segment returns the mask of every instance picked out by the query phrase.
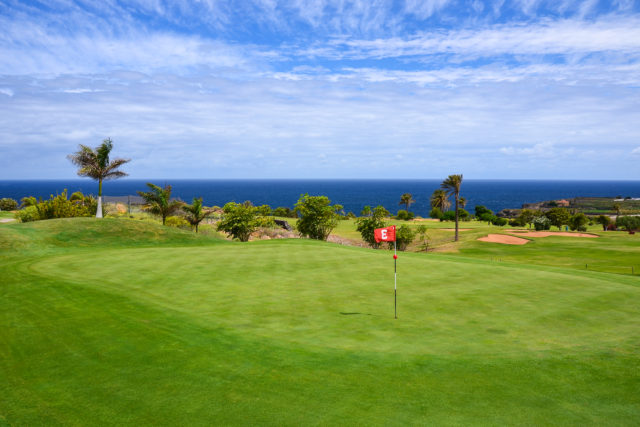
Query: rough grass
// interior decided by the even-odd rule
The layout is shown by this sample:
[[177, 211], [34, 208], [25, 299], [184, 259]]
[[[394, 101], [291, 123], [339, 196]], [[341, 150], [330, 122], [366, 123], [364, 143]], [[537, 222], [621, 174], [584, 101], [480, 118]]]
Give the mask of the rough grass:
[[436, 254], [401, 254], [398, 264], [399, 320], [393, 320], [393, 264], [389, 253], [302, 240], [230, 243], [152, 224], [122, 220], [74, 219], [2, 226], [0, 230], [0, 417], [12, 425], [65, 424], [264, 424], [268, 425], [333, 424], [600, 424], [635, 425], [640, 416], [638, 349], [640, 342], [640, 281], [634, 277], [552, 267], [529, 266], [527, 262], [493, 263], [484, 259]]

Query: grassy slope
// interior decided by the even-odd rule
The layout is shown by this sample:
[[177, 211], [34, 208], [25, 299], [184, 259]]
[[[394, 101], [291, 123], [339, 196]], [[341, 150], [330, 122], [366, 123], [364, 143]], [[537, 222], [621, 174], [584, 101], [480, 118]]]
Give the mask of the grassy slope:
[[17, 425], [109, 423], [114, 424], [319, 424], [424, 423], [635, 424], [640, 416], [638, 349], [640, 342], [640, 282], [633, 277], [504, 263], [434, 254], [402, 254], [399, 261], [399, 320], [393, 320], [391, 260], [388, 253], [299, 240], [233, 244], [136, 221], [77, 219], [2, 226], [0, 232], [0, 418]]

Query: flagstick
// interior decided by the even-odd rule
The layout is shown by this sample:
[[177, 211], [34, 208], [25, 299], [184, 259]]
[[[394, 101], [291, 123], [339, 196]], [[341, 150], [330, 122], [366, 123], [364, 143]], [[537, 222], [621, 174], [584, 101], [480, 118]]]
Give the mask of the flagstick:
[[397, 253], [396, 242], [394, 239], [394, 318], [397, 319]]

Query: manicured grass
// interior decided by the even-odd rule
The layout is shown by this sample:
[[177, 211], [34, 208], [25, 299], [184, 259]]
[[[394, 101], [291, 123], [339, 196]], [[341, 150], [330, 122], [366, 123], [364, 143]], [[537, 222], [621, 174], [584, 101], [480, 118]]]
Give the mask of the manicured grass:
[[551, 267], [529, 266], [527, 262], [493, 263], [480, 257], [481, 246], [461, 255], [401, 254], [398, 262], [399, 320], [393, 320], [393, 262], [389, 253], [303, 240], [232, 243], [139, 221], [87, 219], [4, 225], [0, 232], [0, 418], [13, 425], [62, 424], [266, 424], [271, 425], [352, 424], [601, 424], [636, 425], [640, 415], [640, 375], [638, 371], [640, 335], [640, 280], [635, 277]]
[[557, 237], [534, 238], [523, 236], [531, 240], [528, 244], [516, 246], [475, 241], [468, 241], [459, 249], [462, 255], [480, 258], [487, 260], [496, 260], [528, 264], [567, 267], [584, 270], [590, 270], [630, 275], [633, 273], [640, 276], [640, 235], [630, 235], [624, 232], [598, 232], [599, 238]]

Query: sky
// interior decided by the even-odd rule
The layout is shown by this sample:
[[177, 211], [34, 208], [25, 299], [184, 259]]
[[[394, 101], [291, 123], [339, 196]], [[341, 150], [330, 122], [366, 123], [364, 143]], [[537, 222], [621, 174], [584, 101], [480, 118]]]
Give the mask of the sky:
[[436, 179], [459, 173], [470, 179], [640, 179], [640, 0], [485, 0], [280, 0], [126, 0], [75, 0], [20, 1], [0, 0], [0, 179], [66, 179], [76, 177], [76, 170], [66, 157], [82, 144], [96, 148], [107, 136], [113, 140], [112, 156], [132, 159], [123, 169], [133, 178], [255, 179], [266, 178], [309, 179], [335, 178]]

